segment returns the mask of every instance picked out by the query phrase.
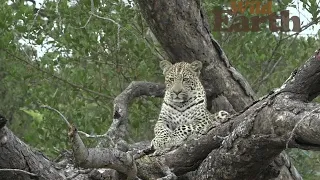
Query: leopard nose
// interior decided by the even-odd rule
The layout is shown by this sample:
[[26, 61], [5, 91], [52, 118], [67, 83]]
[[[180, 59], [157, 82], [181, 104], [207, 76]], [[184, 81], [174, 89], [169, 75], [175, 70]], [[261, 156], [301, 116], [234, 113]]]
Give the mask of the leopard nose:
[[182, 89], [173, 89], [173, 91], [177, 96], [180, 92], [181, 94]]
[[183, 90], [182, 85], [182, 84], [178, 82], [177, 82], [173, 85], [172, 89], [172, 93], [173, 92], [177, 95], [182, 92], [182, 88]]

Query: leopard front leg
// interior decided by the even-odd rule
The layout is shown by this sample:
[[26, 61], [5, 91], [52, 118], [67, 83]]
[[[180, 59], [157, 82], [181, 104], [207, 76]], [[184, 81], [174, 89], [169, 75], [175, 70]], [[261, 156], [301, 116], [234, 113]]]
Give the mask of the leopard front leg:
[[151, 147], [155, 149], [156, 151], [152, 154], [155, 155], [161, 155], [168, 151], [168, 147], [170, 147], [170, 135], [172, 134], [172, 130], [168, 128], [168, 127], [164, 121], [160, 120], [158, 120], [155, 126], [154, 130], [155, 136], [153, 140], [151, 142]]
[[169, 151], [170, 151], [170, 144], [169, 146], [170, 142], [169, 137], [155, 137], [151, 142], [151, 147], [152, 145], [155, 150], [155, 152], [150, 156], [157, 156], [162, 155]]
[[185, 124], [187, 125], [182, 125], [177, 127], [170, 136], [170, 142], [169, 146], [172, 146], [170, 147], [175, 148], [179, 146], [184, 143], [187, 138], [193, 133], [194, 129], [192, 125], [193, 124]]
[[188, 125], [182, 125], [178, 127], [171, 132], [167, 137], [163, 137], [159, 138], [160, 137], [156, 137], [152, 140], [152, 144], [156, 147], [162, 147], [157, 149], [156, 150], [153, 154], [154, 155], [161, 155], [167, 152], [176, 148], [185, 142], [186, 139], [192, 134], [193, 130], [193, 126], [190, 124]]

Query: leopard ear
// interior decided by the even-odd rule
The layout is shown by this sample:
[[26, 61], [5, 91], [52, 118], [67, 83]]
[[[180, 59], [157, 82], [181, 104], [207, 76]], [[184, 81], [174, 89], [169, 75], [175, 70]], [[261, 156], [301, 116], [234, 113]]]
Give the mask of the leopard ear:
[[202, 68], [202, 62], [197, 60], [193, 62], [190, 64], [191, 69], [199, 76], [200, 74], [200, 72]]
[[164, 60], [160, 61], [160, 67], [163, 71], [163, 73], [164, 75], [167, 71], [172, 65], [172, 63], [167, 60]]

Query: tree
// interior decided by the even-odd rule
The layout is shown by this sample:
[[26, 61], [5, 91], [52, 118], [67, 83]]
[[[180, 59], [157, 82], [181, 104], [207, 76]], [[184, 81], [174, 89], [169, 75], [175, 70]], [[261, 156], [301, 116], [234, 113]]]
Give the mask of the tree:
[[[183, 175], [179, 178], [216, 179], [270, 179], [278, 177], [280, 179], [300, 179], [299, 175], [283, 150], [287, 148], [297, 148], [319, 150], [319, 141], [317, 137], [319, 133], [318, 104], [309, 102], [317, 96], [319, 91], [318, 86], [319, 52], [315, 53], [307, 62], [292, 74], [282, 87], [257, 100], [249, 84], [231, 64], [222, 49], [214, 38], [212, 38], [205, 14], [201, 8], [200, 2], [174, 1], [149, 1], [139, 0], [138, 2], [143, 15], [160, 44], [172, 62], [201, 60], [205, 66], [202, 75], [203, 82], [207, 90], [208, 98], [212, 103], [210, 108], [214, 111], [225, 109], [235, 114], [229, 121], [214, 129], [196, 141], [190, 139], [185, 146], [181, 147], [160, 157], [154, 157], [142, 156], [140, 151], [146, 148], [148, 143], [141, 143], [128, 144], [125, 140], [128, 135], [129, 120], [128, 103], [134, 98], [142, 95], [158, 97], [162, 97], [164, 88], [161, 84], [142, 82], [132, 82], [114, 101], [113, 121], [108, 131], [104, 136], [112, 146], [108, 147], [87, 149], [82, 142], [77, 130], [72, 126], [69, 132], [71, 139], [76, 164], [86, 168], [108, 167], [116, 170], [120, 173], [109, 170], [104, 174], [100, 174], [96, 171], [90, 171], [89, 176], [93, 179], [108, 175], [116, 178], [135, 177], [136, 173], [142, 179], [152, 179], [164, 176], [171, 177]], [[28, 145], [21, 142], [5, 125], [5, 118], [1, 118], [1, 145], [0, 168], [23, 169], [33, 174], [21, 173], [16, 170], [7, 170], [3, 177], [10, 178], [18, 173], [20, 179], [30, 179], [36, 176], [45, 179], [63, 179], [59, 172], [66, 172], [66, 168], [59, 169], [61, 162], [53, 167], [51, 162], [42, 155], [30, 149]], [[94, 91], [89, 87], [83, 87], [62, 79], [63, 82], [77, 89], [100, 95], [98, 91]], [[50, 69], [44, 72], [51, 72], [54, 76], [54, 69]], [[84, 171], [73, 170], [76, 174]], [[32, 65], [36, 65], [31, 61], [25, 61]], [[26, 110], [29, 114], [38, 113]], [[50, 59], [49, 55], [43, 59]], [[70, 177], [77, 177], [70, 173]], [[81, 71], [76, 73], [81, 76]], [[93, 1], [88, 7], [92, 7]], [[75, 37], [75, 41], [80, 39]]]

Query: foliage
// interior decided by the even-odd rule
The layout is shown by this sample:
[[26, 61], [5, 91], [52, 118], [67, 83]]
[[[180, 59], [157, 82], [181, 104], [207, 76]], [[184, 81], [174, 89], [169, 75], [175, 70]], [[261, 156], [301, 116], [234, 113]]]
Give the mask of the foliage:
[[[0, 4], [0, 77], [0, 113], [5, 115], [10, 121], [9, 125], [16, 135], [35, 148], [39, 149], [52, 157], [56, 156], [60, 151], [67, 148], [67, 126], [58, 114], [39, 106], [48, 105], [57, 109], [62, 113], [81, 130], [91, 134], [103, 134], [112, 122], [113, 100], [133, 80], [143, 80], [157, 82], [163, 82], [163, 77], [158, 66], [159, 57], [163, 54], [144, 21], [137, 7], [130, 1], [126, 2], [111, 0], [105, 1], [89, 0], [77, 1], [44, 1], [41, 6], [32, 4], [32, 1], [18, 1]], [[259, 32], [232, 33], [226, 32], [213, 32], [213, 36], [219, 41], [231, 62], [249, 81], [258, 96], [264, 95], [274, 88], [278, 87], [285, 81], [292, 71], [305, 61], [320, 45], [319, 34], [311, 37], [295, 36], [288, 33], [271, 33], [265, 28]], [[153, 126], [160, 108], [161, 99], [140, 97], [133, 102], [130, 107], [130, 141], [151, 139]], [[320, 158], [318, 153], [299, 151], [290, 151], [291, 156], [305, 179], [317, 179], [315, 174], [320, 171], [317, 163]], [[209, 22], [213, 22], [212, 9], [226, 1], [205, 1], [203, 5], [207, 12]], [[302, 1], [315, 20], [318, 16], [318, 9], [313, 1]], [[282, 1], [281, 6], [274, 5], [273, 10], [277, 11], [291, 5], [289, 1]], [[87, 140], [88, 146], [95, 146], [95, 141]]]

